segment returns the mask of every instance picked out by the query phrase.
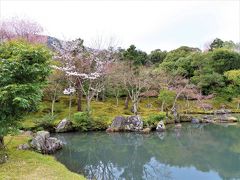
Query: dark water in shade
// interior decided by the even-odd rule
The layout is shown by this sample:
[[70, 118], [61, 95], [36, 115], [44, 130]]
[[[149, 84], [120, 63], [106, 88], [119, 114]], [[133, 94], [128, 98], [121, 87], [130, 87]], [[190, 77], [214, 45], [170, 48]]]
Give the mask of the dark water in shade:
[[104, 132], [78, 133], [73, 133], [59, 134], [55, 135], [66, 143], [65, 147], [55, 155], [56, 159], [65, 165], [70, 170], [84, 175], [87, 179], [102, 179], [107, 180], [124, 179], [128, 180], [130, 179], [139, 180], [143, 179], [156, 180], [168, 179], [191, 180], [239, 179], [240, 179], [240, 128], [235, 126], [230, 126], [226, 127], [218, 125], [196, 125], [186, 124], [180, 129], [176, 129], [172, 128], [166, 132], [162, 133], [153, 132], [153, 133], [146, 135], [134, 133], [116, 133], [108, 134]]

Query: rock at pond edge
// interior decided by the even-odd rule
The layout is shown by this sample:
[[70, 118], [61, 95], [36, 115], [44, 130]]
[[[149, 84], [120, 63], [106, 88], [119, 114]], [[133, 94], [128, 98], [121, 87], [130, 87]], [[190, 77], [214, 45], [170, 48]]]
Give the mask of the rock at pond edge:
[[73, 125], [71, 121], [66, 119], [64, 119], [60, 121], [55, 130], [57, 133], [64, 132], [72, 131], [73, 129]]
[[126, 131], [130, 131], [134, 132], [141, 131], [143, 128], [143, 122], [140, 117], [141, 116], [130, 116], [126, 117], [120, 116], [116, 116], [118, 117], [115, 117], [111, 125], [106, 131], [109, 132], [113, 132]]
[[38, 131], [30, 143], [31, 147], [35, 150], [44, 154], [51, 154], [55, 153], [55, 152], [63, 147], [63, 142], [60, 140], [54, 137], [50, 137], [50, 133], [46, 131]]
[[163, 121], [161, 121], [157, 124], [156, 131], [162, 132], [166, 130], [166, 127]]

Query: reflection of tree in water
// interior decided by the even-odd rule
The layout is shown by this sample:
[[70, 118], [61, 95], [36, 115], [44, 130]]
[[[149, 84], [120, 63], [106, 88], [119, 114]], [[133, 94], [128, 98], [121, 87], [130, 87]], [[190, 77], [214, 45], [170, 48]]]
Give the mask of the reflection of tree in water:
[[221, 177], [225, 179], [240, 179], [240, 133], [239, 128], [234, 127], [208, 126], [195, 126], [186, 125], [181, 129], [173, 129], [163, 133], [154, 133], [147, 135], [132, 133], [119, 133], [107, 134], [103, 132], [97, 133], [81, 133], [83, 134], [74, 133], [60, 134], [59, 136], [64, 138], [63, 140], [68, 143], [63, 150], [56, 153], [56, 158], [67, 166], [71, 170], [76, 172], [85, 174], [90, 179], [135, 179], [139, 180], [144, 179], [171, 179], [174, 173], [170, 167], [181, 168], [194, 167], [198, 170], [203, 172], [214, 171], [218, 172]]
[[86, 176], [90, 179], [107, 179], [105, 180], [112, 179], [119, 179], [120, 174], [124, 171], [123, 168], [117, 168], [111, 163], [104, 164], [101, 160], [98, 164], [98, 166], [89, 165], [84, 168], [85, 170], [85, 172], [84, 173], [88, 175]]
[[[92, 179], [116, 179], [116, 176], [119, 176], [119, 172], [122, 172], [122, 168], [117, 166], [111, 162], [112, 156], [109, 152], [113, 147], [113, 143], [111, 142], [109, 137], [100, 133], [97, 135], [91, 136], [91, 134], [83, 134], [79, 135], [73, 134], [68, 136], [64, 135], [66, 140], [68, 144], [63, 150], [56, 154], [57, 159], [64, 163], [71, 170], [79, 173], [83, 173], [87, 178]], [[110, 146], [106, 146], [107, 143]]]
[[[135, 179], [139, 180], [149, 177], [151, 172], [151, 177], [159, 177], [159, 175], [163, 175], [162, 168], [157, 168], [160, 166], [152, 167], [151, 161], [151, 156], [143, 145], [147, 138], [144, 138], [144, 135], [135, 133], [116, 133], [107, 135], [103, 133], [95, 133], [94, 135], [86, 134], [82, 134], [81, 136], [74, 134], [70, 135], [64, 134], [64, 142], [68, 142], [67, 146], [65, 146], [63, 150], [56, 154], [56, 158], [67, 166], [71, 170], [79, 173], [83, 173], [87, 178], [92, 179]], [[63, 137], [59, 137], [60, 139]]]
[[165, 164], [160, 164], [155, 158], [151, 158], [151, 159], [148, 163], [143, 166], [143, 174], [144, 172], [143, 179], [159, 180], [157, 179], [166, 180], [172, 179], [172, 174], [168, 166], [164, 165]]

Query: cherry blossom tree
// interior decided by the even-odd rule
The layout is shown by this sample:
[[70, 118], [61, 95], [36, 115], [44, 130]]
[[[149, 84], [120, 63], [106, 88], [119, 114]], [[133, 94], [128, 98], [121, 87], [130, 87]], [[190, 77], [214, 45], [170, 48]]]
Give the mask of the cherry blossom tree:
[[0, 22], [0, 41], [6, 41], [8, 40], [21, 38], [27, 40], [28, 42], [32, 42], [45, 43], [46, 39], [46, 36], [39, 35], [43, 32], [43, 29], [41, 25], [36, 22], [29, 20], [25, 19], [21, 19], [17, 17], [12, 17], [14, 18], [4, 20]]
[[58, 44], [53, 45], [57, 51], [56, 59], [60, 60], [62, 66], [54, 66], [54, 68], [58, 69], [65, 72], [66, 76], [70, 76], [73, 80], [72, 82], [76, 88], [78, 93], [78, 110], [81, 111], [81, 102], [82, 94], [85, 95], [87, 104], [87, 111], [90, 112], [90, 104], [93, 98], [97, 93], [102, 91], [104, 87], [100, 80], [107, 72], [109, 64], [114, 61], [114, 54], [112, 50], [87, 48], [83, 46], [83, 40], [77, 39], [73, 41], [63, 42], [63, 41]]

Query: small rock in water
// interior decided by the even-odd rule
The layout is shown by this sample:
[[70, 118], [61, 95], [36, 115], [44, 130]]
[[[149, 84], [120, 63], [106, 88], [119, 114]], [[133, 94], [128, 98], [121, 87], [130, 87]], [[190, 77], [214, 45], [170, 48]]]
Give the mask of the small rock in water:
[[144, 129], [139, 132], [146, 134], [149, 134], [151, 130], [151, 128], [144, 128]]
[[199, 119], [195, 118], [192, 118], [191, 123], [196, 124], [200, 123]]
[[156, 131], [157, 131], [161, 132], [166, 130], [166, 127], [163, 121], [161, 121], [157, 124]]

